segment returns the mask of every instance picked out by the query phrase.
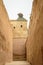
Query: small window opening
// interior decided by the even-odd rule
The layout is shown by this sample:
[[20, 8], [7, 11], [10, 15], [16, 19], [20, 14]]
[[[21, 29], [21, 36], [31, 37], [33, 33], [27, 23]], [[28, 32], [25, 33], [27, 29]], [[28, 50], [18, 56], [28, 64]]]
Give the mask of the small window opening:
[[23, 27], [21, 24], [21, 29]]
[[15, 27], [14, 28], [15, 30]]

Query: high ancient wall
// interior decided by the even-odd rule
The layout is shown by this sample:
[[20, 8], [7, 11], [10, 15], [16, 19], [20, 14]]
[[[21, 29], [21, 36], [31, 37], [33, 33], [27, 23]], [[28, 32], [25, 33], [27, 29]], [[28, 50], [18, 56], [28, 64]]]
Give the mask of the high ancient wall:
[[32, 11], [30, 19], [30, 23], [29, 30], [28, 35], [29, 33], [28, 37], [27, 42], [26, 48], [27, 46], [27, 60], [33, 65], [43, 65], [42, 61], [43, 63], [43, 0], [34, 0], [33, 2]]
[[0, 0], [0, 65], [3, 65], [4, 62], [12, 61], [12, 38], [13, 38], [11, 26], [10, 25], [8, 16], [5, 8], [2, 0]]

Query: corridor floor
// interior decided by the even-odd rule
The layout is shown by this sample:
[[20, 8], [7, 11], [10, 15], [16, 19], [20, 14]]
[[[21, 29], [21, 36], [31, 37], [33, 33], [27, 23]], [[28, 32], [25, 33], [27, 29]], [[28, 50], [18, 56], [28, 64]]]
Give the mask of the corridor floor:
[[6, 63], [5, 65], [30, 65], [29, 62], [25, 61], [14, 61], [10, 63]]

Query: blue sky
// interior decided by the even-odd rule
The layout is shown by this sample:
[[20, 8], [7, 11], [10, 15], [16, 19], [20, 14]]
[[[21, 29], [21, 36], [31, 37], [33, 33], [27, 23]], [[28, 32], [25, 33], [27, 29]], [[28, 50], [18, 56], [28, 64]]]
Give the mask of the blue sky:
[[32, 6], [32, 4], [33, 0], [3, 0], [8, 13], [9, 17], [9, 19], [13, 20], [12, 19], [14, 20], [17, 19], [18, 15], [16, 14], [20, 13], [23, 13], [25, 19], [26, 18], [28, 21], [28, 25], [29, 23], [30, 17]]

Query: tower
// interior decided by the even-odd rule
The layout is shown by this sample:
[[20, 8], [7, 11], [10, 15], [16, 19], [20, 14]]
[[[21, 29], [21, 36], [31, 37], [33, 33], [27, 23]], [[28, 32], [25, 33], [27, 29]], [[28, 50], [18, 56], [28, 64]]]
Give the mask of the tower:
[[10, 21], [12, 26], [13, 32], [13, 60], [26, 60], [26, 55], [25, 57], [26, 53], [25, 51], [27, 50], [25, 50], [26, 46], [25, 41], [26, 43], [27, 35], [27, 31], [28, 33], [27, 28], [27, 20], [24, 18], [22, 13], [19, 13], [18, 16], [17, 20], [12, 20]]

